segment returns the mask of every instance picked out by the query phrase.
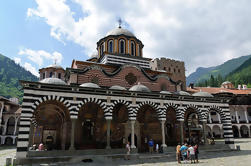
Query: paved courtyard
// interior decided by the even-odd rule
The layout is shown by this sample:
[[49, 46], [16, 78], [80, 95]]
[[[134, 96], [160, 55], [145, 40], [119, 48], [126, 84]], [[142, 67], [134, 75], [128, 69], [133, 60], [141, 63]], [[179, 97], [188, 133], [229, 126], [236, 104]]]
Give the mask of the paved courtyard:
[[[181, 164], [183, 165], [187, 165], [210, 166], [249, 166], [251, 165], [250, 160], [251, 162], [251, 139], [235, 139], [236, 145], [240, 145], [241, 147], [241, 151], [234, 151], [226, 152], [228, 151], [216, 152], [201, 152], [199, 158], [200, 156], [200, 163], [198, 164]], [[157, 157], [154, 159], [149, 159], [149, 155], [147, 154], [142, 156], [142, 159], [137, 159], [126, 161], [122, 159], [117, 159], [95, 160], [94, 162], [90, 163], [68, 163], [52, 164], [55, 165], [76, 166], [80, 165], [91, 166], [96, 166], [100, 165], [105, 166], [122, 166], [126, 165], [135, 166], [163, 166], [182, 165], [176, 163], [174, 154], [166, 157], [167, 158], [158, 158], [157, 159], [158, 155], [154, 155]], [[0, 148], [0, 165], [3, 166], [5, 163], [5, 159], [8, 157], [14, 157], [15, 155], [15, 148], [1, 147]]]

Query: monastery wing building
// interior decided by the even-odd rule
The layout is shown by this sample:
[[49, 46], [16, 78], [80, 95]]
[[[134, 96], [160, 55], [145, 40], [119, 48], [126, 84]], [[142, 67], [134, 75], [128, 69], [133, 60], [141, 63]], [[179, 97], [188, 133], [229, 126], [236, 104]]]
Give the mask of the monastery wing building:
[[[223, 127], [223, 136], [227, 145], [234, 149], [234, 143], [229, 106], [229, 98], [218, 95], [217, 97], [205, 92], [197, 92], [192, 95], [186, 91], [186, 83], [184, 62], [163, 58], [152, 60], [143, 56], [143, 43], [131, 32], [119, 26], [97, 42], [97, 54], [86, 61], [73, 60], [71, 67], [64, 69], [60, 66], [53, 65], [40, 69], [40, 82], [21, 81], [24, 93], [17, 146], [17, 159], [25, 159], [34, 156], [51, 156], [55, 155], [84, 154], [88, 149], [88, 154], [98, 154], [117, 153], [124, 148], [127, 141], [131, 141], [131, 148], [137, 152], [147, 152], [147, 141], [152, 139], [165, 149], [170, 146], [189, 141], [195, 143], [206, 144], [206, 126], [208, 114], [213, 111], [218, 113]], [[38, 146], [42, 141], [47, 149], [47, 152], [28, 150], [34, 145]]]

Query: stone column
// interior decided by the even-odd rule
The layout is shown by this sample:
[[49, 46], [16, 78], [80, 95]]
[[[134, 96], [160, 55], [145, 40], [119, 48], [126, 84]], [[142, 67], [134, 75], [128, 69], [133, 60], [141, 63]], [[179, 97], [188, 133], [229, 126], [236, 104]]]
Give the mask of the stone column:
[[6, 135], [7, 130], [7, 126], [8, 118], [5, 122], [4, 126], [3, 135]]
[[235, 110], [236, 121], [239, 125], [239, 118], [237, 110], [236, 112]]
[[219, 123], [221, 124], [221, 120], [220, 115], [221, 114], [217, 113]]
[[161, 124], [162, 134], [162, 146], [163, 148], [166, 147], [168, 146], [165, 144], [165, 129], [164, 131], [165, 120], [161, 120]]
[[17, 124], [19, 119], [18, 117], [16, 118], [15, 119], [15, 126], [13, 135], [16, 135], [17, 128]]
[[206, 122], [204, 121], [202, 122], [203, 130], [203, 136], [204, 144], [207, 144], [206, 133]]
[[71, 119], [72, 123], [70, 124], [72, 125], [71, 128], [71, 144], [69, 150], [75, 150], [74, 141], [75, 143], [75, 131], [76, 119]]
[[106, 149], [111, 149], [110, 142], [110, 131], [111, 119], [106, 119], [107, 125], [107, 142]]
[[134, 140], [134, 136], [135, 134], [134, 130], [135, 120], [131, 120], [130, 122], [131, 124], [131, 148], [136, 148]]
[[239, 126], [238, 125], [238, 130], [239, 138], [241, 138], [241, 130]]
[[180, 140], [181, 146], [184, 142], [183, 131], [183, 127], [184, 121], [180, 121]]
[[209, 113], [209, 123], [212, 123], [211, 114], [209, 111], [208, 115]]
[[249, 122], [247, 114], [247, 110], [244, 111], [246, 123], [250, 123]]

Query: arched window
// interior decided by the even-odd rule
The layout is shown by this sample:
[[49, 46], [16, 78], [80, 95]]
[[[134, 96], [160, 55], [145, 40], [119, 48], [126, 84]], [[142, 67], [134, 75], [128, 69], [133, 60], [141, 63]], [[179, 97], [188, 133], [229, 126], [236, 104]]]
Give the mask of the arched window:
[[131, 55], [134, 56], [135, 56], [135, 46], [134, 42], [131, 42]]
[[49, 77], [51, 78], [53, 74], [54, 73], [50, 72]]
[[110, 53], [113, 53], [113, 41], [111, 39], [108, 43], [108, 49]]
[[103, 55], [104, 49], [104, 43], [102, 43], [100, 47], [101, 53], [101, 57]]
[[43, 80], [45, 77], [45, 73], [43, 73]]
[[58, 73], [58, 78], [61, 79], [61, 73]]
[[122, 38], [119, 42], [119, 53], [124, 54], [125, 52], [125, 42]]

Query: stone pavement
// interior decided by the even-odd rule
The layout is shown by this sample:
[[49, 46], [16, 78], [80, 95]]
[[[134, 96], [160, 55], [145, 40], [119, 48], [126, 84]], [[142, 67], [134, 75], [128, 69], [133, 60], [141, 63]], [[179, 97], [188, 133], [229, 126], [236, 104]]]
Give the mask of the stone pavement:
[[[145, 154], [141, 156], [141, 159], [124, 160], [119, 158], [111, 159], [100, 160], [96, 160], [91, 163], [62, 163], [52, 164], [52, 165], [75, 166], [83, 166], [81, 165], [90, 166], [124, 166], [128, 165], [133, 166], [166, 166], [183, 165], [214, 166], [251, 166], [251, 138], [246, 138], [248, 139], [236, 139], [235, 141], [236, 145], [240, 145], [241, 147], [241, 151], [233, 151], [211, 152], [202, 152], [199, 154], [200, 160], [201, 161], [197, 164], [179, 164], [175, 161], [175, 157], [173, 154], [169, 155], [168, 154], [166, 158], [158, 158], [158, 154], [153, 155], [156, 157], [152, 158], [149, 158], [151, 154]], [[15, 154], [15, 149], [4, 149], [0, 147], [0, 166], [4, 165], [5, 161], [5, 158], [9, 157], [13, 157]], [[224, 143], [220, 141], [216, 143]], [[42, 165], [46, 165], [48, 164], [44, 164]]]
[[5, 164], [6, 158], [14, 158], [16, 154], [16, 147], [4, 146], [0, 146], [0, 166], [4, 166]]

